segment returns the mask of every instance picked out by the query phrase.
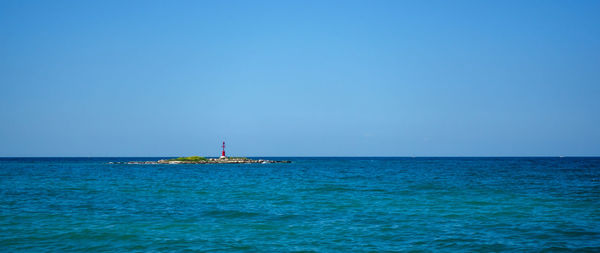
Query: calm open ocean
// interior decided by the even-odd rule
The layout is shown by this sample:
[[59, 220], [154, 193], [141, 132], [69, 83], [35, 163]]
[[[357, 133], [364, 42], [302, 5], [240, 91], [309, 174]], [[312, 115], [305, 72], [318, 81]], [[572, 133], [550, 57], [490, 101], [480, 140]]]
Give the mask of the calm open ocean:
[[600, 158], [288, 158], [292, 164], [206, 165], [143, 165], [107, 164], [114, 161], [155, 160], [160, 158], [0, 158], [0, 252], [27, 251], [83, 252], [96, 251], [286, 251], [344, 252], [355, 251], [533, 251], [600, 251]]

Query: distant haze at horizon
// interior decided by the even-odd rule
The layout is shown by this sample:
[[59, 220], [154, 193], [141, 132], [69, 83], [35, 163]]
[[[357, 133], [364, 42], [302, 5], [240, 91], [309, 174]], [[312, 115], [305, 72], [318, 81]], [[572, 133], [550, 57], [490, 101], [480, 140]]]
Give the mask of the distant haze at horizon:
[[600, 156], [600, 1], [483, 2], [325, 1], [182, 1], [170, 2], [148, 1], [1, 1], [0, 8], [0, 157], [28, 156], [41, 157], [103, 157], [219, 155], [221, 141], [226, 141], [229, 156]]

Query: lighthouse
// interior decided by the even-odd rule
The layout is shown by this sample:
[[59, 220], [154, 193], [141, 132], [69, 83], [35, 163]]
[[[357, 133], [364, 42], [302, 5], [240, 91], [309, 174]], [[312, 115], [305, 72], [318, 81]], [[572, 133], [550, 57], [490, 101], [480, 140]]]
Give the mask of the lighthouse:
[[220, 157], [221, 158], [226, 158], [225, 149], [225, 143], [223, 140], [222, 147], [222, 153]]

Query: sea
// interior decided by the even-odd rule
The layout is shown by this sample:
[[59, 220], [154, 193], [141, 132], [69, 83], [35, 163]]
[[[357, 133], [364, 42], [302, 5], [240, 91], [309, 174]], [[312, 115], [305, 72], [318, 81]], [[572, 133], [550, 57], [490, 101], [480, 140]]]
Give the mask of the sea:
[[116, 162], [159, 160], [165, 157], [122, 158], [0, 158], [0, 252], [7, 252], [595, 252], [600, 252], [600, 158], [587, 157], [450, 158], [416, 157], [291, 157], [261, 158], [293, 161], [288, 164], [192, 164], [165, 165], [110, 164]]

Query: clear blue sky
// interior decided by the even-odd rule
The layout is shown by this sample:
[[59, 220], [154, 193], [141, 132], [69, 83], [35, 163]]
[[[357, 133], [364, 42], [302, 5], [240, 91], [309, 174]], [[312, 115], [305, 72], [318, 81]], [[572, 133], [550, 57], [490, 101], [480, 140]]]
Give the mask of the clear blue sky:
[[227, 141], [229, 154], [251, 156], [471, 156], [600, 155], [600, 1], [68, 1], [5, 1], [0, 2], [0, 156], [170, 156], [193, 155], [218, 156], [221, 140]]

